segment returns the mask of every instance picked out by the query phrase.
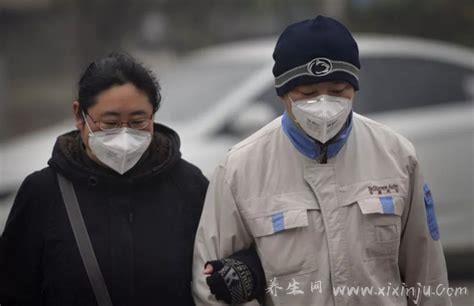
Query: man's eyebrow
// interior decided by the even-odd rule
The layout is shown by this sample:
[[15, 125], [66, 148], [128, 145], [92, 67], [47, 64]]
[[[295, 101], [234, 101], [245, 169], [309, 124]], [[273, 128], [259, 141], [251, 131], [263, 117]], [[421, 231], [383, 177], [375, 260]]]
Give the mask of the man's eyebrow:
[[299, 89], [298, 92], [303, 93], [311, 93], [317, 91], [314, 89], [309, 88], [307, 89]]
[[308, 87], [297, 88], [297, 91], [303, 92], [303, 91], [305, 92], [314, 91], [318, 89], [314, 86], [306, 86]]

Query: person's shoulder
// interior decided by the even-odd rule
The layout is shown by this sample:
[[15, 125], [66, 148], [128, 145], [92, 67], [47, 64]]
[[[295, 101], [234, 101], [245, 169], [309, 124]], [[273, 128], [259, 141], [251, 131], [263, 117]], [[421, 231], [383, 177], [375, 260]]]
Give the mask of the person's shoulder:
[[414, 145], [406, 137], [395, 131], [390, 127], [367, 117], [354, 113], [354, 118], [357, 129], [365, 131], [365, 140], [370, 142], [386, 152], [387, 155], [401, 163], [407, 165], [409, 169], [413, 169], [418, 163], [417, 153]]
[[356, 113], [354, 113], [354, 118], [359, 125], [369, 130], [371, 135], [373, 135], [375, 140], [382, 142], [387, 146], [392, 147], [397, 147], [401, 149], [406, 151], [406, 153], [411, 155], [415, 155], [415, 148], [411, 141], [404, 136], [394, 130], [390, 127], [377, 121]]
[[171, 170], [170, 176], [172, 185], [174, 190], [174, 195], [185, 199], [184, 204], [192, 213], [193, 218], [198, 221], [203, 207], [205, 197], [209, 183], [209, 181], [199, 168], [193, 164], [181, 158]]
[[230, 148], [222, 161], [217, 165], [217, 170], [223, 172], [226, 180], [230, 182], [236, 173], [245, 173], [249, 175], [259, 167], [263, 167], [268, 160], [268, 155], [276, 151], [275, 146], [281, 136], [281, 115], [251, 135]]
[[200, 177], [205, 177], [202, 172], [197, 166], [190, 162], [182, 158], [177, 162], [176, 167], [176, 169], [181, 173], [195, 176]]
[[269, 123], [248, 137], [238, 143], [231, 148], [227, 154], [228, 157], [237, 156], [241, 155], [246, 154], [250, 151], [257, 150], [268, 143], [272, 139], [273, 139], [280, 130], [281, 124], [281, 115], [279, 117], [273, 120]]
[[176, 163], [174, 168], [170, 170], [174, 176], [185, 184], [196, 184], [202, 186], [203, 188], [207, 188], [208, 180], [201, 170], [197, 166], [190, 162], [182, 158]]
[[56, 172], [50, 167], [48, 166], [44, 168], [33, 172], [26, 176], [22, 183], [22, 187], [32, 191], [37, 190], [45, 192], [49, 189], [55, 184], [56, 180]]
[[26, 176], [16, 193], [14, 202], [10, 214], [14, 216], [21, 215], [25, 212], [29, 215], [35, 215], [39, 220], [39, 215], [43, 213], [46, 201], [50, 199], [55, 183], [54, 172], [49, 166], [40, 170], [32, 172], [32, 173]]

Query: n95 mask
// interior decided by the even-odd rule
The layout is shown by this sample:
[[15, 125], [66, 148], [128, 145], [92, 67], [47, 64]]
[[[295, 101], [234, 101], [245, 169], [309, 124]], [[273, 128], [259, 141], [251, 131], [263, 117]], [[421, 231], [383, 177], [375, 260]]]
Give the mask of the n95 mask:
[[89, 136], [88, 143], [91, 150], [98, 160], [112, 169], [122, 175], [130, 169], [136, 164], [148, 147], [151, 141], [151, 133], [147, 131], [132, 129], [127, 127], [111, 130], [113, 131], [100, 131], [92, 132], [84, 114], [83, 115], [87, 126], [89, 130]]
[[345, 98], [327, 95], [321, 95], [313, 98], [304, 99], [293, 101], [290, 96], [291, 104], [291, 110], [296, 122], [303, 130], [309, 136], [324, 144], [338, 133], [343, 127], [348, 117], [352, 110], [352, 101]]

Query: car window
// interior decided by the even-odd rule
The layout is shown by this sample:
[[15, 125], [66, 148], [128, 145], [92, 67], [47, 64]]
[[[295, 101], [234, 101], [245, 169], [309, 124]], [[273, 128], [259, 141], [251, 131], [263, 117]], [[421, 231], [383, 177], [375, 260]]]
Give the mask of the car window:
[[223, 135], [235, 137], [237, 139], [242, 139], [250, 135], [283, 113], [284, 109], [283, 103], [279, 99], [273, 86], [269, 86], [268, 88], [264, 88], [256, 98], [251, 100], [249, 104], [244, 107], [235, 115], [229, 118], [229, 121], [224, 124], [222, 128], [218, 130], [217, 135]]
[[272, 86], [270, 87], [265, 89], [258, 97], [256, 102], [254, 103], [262, 103], [267, 105], [274, 111], [276, 116], [282, 114], [284, 110], [284, 106], [282, 102], [278, 96], [277, 96], [275, 88]]
[[171, 70], [160, 73], [160, 83], [162, 87], [163, 102], [160, 110], [157, 114], [159, 120], [167, 122], [174, 122], [190, 121], [203, 113], [220, 101], [236, 87], [240, 82], [266, 65], [258, 61], [250, 62], [223, 62], [191, 60], [178, 65]]
[[360, 90], [355, 98], [354, 109], [361, 114], [412, 108], [454, 102], [460, 102], [472, 99], [472, 88], [468, 88], [472, 83], [474, 76], [474, 69], [449, 63], [417, 58], [399, 58], [381, 57], [379, 58], [361, 58]]

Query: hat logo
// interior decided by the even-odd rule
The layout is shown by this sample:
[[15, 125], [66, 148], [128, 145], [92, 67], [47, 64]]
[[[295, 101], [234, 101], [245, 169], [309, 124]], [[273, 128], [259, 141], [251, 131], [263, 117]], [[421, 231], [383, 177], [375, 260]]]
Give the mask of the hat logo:
[[315, 58], [315, 59], [308, 63], [307, 68], [308, 72], [313, 75], [318, 76], [323, 76], [329, 74], [332, 70], [332, 64], [330, 60], [326, 58]]

